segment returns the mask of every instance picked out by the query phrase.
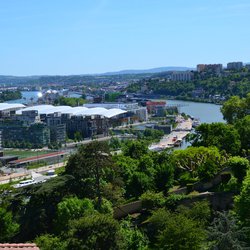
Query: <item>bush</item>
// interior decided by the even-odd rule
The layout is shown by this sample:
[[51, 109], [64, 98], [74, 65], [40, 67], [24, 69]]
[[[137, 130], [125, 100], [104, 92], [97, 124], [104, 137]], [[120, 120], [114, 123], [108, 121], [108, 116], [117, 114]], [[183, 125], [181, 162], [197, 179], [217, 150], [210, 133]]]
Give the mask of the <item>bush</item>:
[[184, 199], [187, 198], [187, 195], [179, 194], [170, 194], [166, 199], [166, 206], [170, 209], [175, 209], [177, 206], [179, 201]]
[[153, 192], [151, 191], [147, 191], [141, 195], [140, 199], [142, 202], [142, 207], [148, 209], [152, 209], [159, 208], [164, 206], [166, 202], [166, 198], [164, 196], [162, 192], [158, 193]]

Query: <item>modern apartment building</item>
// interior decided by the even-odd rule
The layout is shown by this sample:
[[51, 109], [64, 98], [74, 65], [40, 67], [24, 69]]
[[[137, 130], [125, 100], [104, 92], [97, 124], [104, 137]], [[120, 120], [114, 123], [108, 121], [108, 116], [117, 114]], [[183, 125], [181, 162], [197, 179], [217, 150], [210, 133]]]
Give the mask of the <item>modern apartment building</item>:
[[204, 72], [216, 74], [220, 74], [221, 73], [223, 69], [223, 65], [221, 64], [198, 64], [197, 66], [197, 70], [199, 73]]
[[241, 70], [243, 67], [243, 62], [229, 62], [227, 65], [227, 69], [230, 70]]
[[171, 75], [171, 77], [170, 77], [172, 81], [188, 81], [192, 80], [193, 76], [193, 73], [189, 71], [175, 71], [177, 72], [173, 72]]

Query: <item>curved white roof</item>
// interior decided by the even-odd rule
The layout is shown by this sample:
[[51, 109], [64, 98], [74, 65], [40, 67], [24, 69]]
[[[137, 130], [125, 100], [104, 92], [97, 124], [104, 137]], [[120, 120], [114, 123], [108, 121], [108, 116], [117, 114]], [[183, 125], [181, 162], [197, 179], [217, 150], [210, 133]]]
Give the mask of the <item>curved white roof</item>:
[[117, 115], [122, 114], [127, 112], [127, 111], [115, 108], [113, 109], [107, 109], [106, 113], [105, 114], [106, 117], [110, 118]]
[[77, 107], [63, 106], [43, 105], [38, 105], [36, 106], [28, 107], [20, 110], [15, 113], [20, 114], [22, 114], [22, 111], [26, 111], [37, 110], [39, 115], [40, 114], [51, 114], [57, 112], [59, 112], [65, 114], [70, 114], [78, 116], [85, 116], [98, 115], [103, 116], [109, 118], [116, 116], [120, 114], [126, 113], [127, 111], [119, 109], [106, 109], [101, 107], [93, 108], [88, 108], [81, 106]]
[[12, 109], [20, 109], [25, 107], [25, 105], [16, 103], [0, 103], [0, 111], [2, 111]]
[[35, 106], [27, 107], [23, 109], [18, 111], [19, 112], [15, 112], [18, 114], [22, 114], [22, 111], [30, 111], [34, 110], [38, 111], [39, 114], [45, 114], [55, 106], [52, 105], [37, 105]]

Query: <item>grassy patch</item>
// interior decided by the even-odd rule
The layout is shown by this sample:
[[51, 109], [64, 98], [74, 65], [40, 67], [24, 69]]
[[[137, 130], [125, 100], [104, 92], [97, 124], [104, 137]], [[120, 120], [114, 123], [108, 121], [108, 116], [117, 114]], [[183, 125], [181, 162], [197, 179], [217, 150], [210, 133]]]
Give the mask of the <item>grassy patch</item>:
[[27, 169], [36, 169], [40, 167], [46, 166], [47, 164], [47, 162], [43, 161], [39, 161], [41, 162], [38, 162], [27, 165]]
[[63, 167], [62, 167], [55, 169], [55, 174], [59, 175], [63, 174], [65, 170], [65, 166]]
[[51, 151], [46, 150], [40, 151], [24, 150], [4, 150], [4, 155], [7, 156], [18, 156], [20, 158], [27, 158], [31, 157], [38, 156], [49, 153], [53, 152]]

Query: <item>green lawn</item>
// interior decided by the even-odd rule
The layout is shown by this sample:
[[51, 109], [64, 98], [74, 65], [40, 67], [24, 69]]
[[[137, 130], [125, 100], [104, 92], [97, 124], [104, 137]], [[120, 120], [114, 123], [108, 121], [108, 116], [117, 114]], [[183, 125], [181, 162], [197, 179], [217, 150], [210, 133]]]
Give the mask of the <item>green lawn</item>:
[[18, 156], [20, 158], [26, 158], [30, 157], [37, 156], [53, 152], [48, 150], [41, 151], [37, 151], [37, 152], [30, 150], [4, 150], [4, 155], [7, 156]]

